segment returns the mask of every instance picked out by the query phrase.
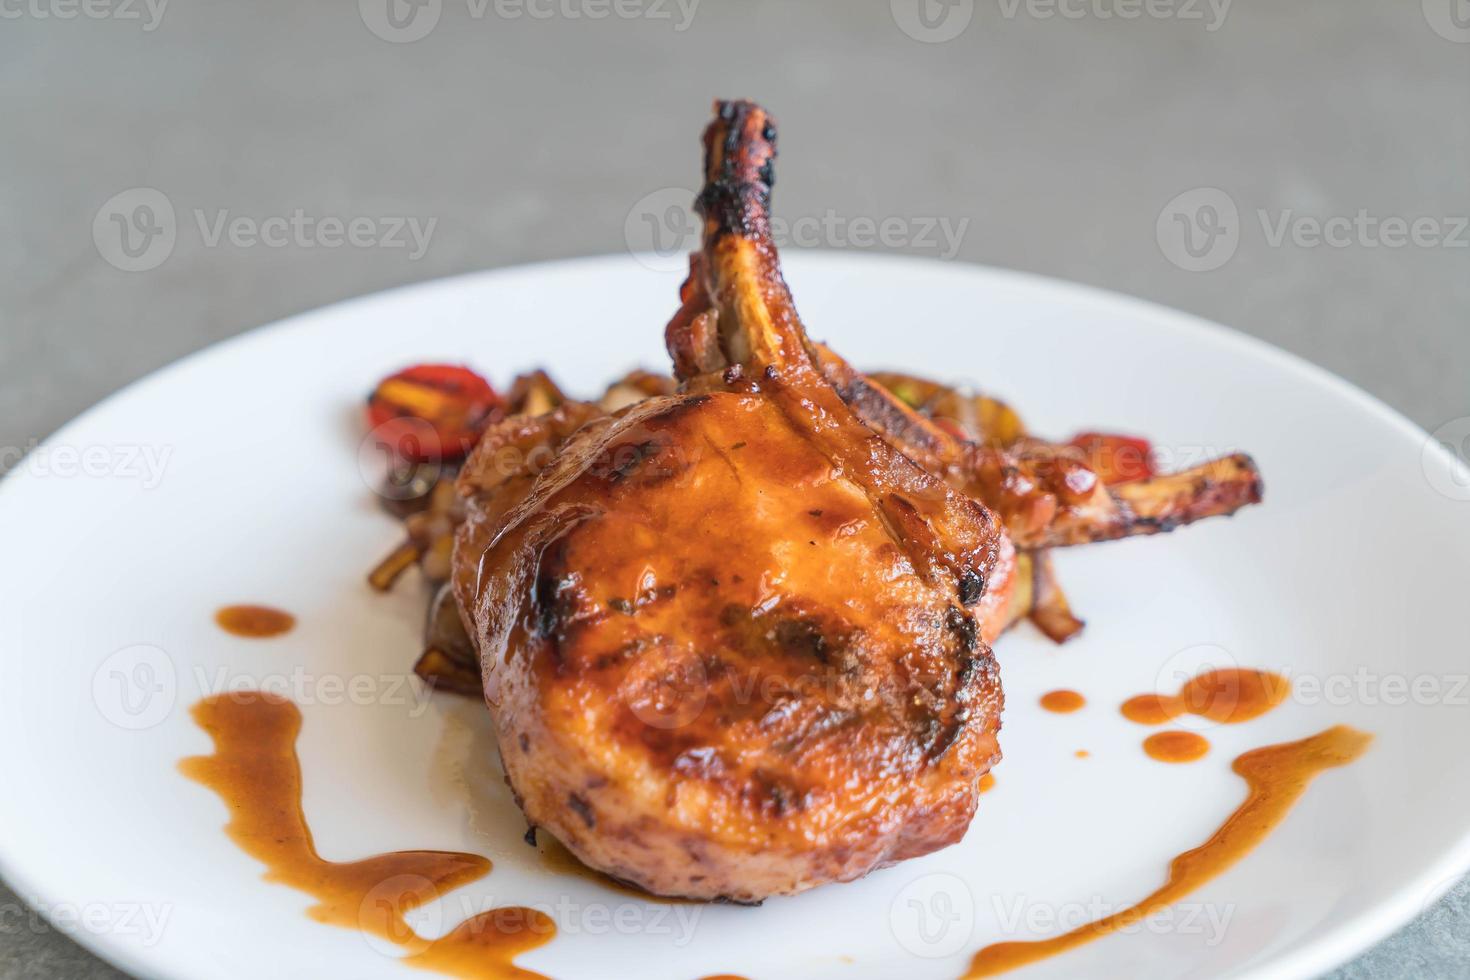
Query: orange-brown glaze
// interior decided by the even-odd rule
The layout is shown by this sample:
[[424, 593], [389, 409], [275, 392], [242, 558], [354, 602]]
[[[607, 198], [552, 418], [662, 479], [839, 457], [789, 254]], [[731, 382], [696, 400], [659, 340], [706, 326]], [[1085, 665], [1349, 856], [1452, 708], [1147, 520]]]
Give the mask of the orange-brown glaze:
[[548, 916], [534, 909], [510, 906], [484, 911], [462, 922], [443, 937], [429, 942], [403, 960], [408, 966], [470, 980], [548, 980], [544, 975], [517, 967], [512, 960], [518, 955], [545, 944], [556, 934], [555, 924]]
[[657, 894], [752, 901], [857, 877], [960, 840], [976, 810], [981, 776], [998, 760], [999, 672], [986, 640], [1005, 606], [1015, 555], [997, 520], [980, 504], [926, 471], [860, 421], [816, 367], [767, 232], [774, 126], [751, 104], [730, 103], [707, 132], [708, 184], [700, 199], [706, 238], [688, 296], [733, 367], [686, 381], [679, 394], [649, 399], [577, 429], [540, 471], [507, 473], [505, 452], [517, 435], [492, 425], [458, 478], [468, 517], [457, 533], [452, 581], [475, 642], [509, 780], [531, 824], [546, 828], [585, 864]]
[[1153, 694], [1142, 694], [1129, 699], [1122, 704], [1121, 711], [1126, 718], [1137, 723], [1147, 725], [1157, 725], [1166, 723], [1183, 713], [1182, 708], [1176, 710], [1175, 703], [1176, 697]]
[[1289, 696], [1291, 688], [1289, 679], [1274, 673], [1246, 668], [1227, 668], [1204, 672], [1188, 681], [1176, 695], [1142, 694], [1125, 701], [1121, 707], [1122, 714], [1130, 720], [1144, 725], [1159, 725], [1185, 714], [1195, 714], [1220, 723], [1232, 724], [1251, 720], [1273, 709]]
[[267, 638], [282, 635], [294, 627], [296, 620], [292, 614], [269, 606], [243, 604], [221, 607], [215, 614], [215, 621], [219, 627], [233, 635], [250, 638]]
[[988, 772], [980, 778], [979, 787], [979, 792], [983, 794], [993, 789], [996, 783], [996, 779], [993, 773]]
[[1157, 761], [1172, 763], [1182, 763], [1195, 761], [1208, 753], [1210, 745], [1207, 739], [1193, 732], [1178, 730], [1169, 730], [1151, 735], [1143, 741], [1144, 752]]
[[[393, 852], [350, 862], [332, 862], [319, 857], [301, 807], [302, 779], [294, 744], [301, 725], [301, 711], [290, 701], [262, 692], [241, 692], [208, 697], [194, 706], [192, 716], [214, 741], [214, 755], [184, 759], [179, 765], [184, 774], [218, 793], [231, 812], [225, 831], [242, 850], [266, 865], [265, 880], [295, 888], [317, 899], [307, 914], [325, 924], [363, 930], [420, 953], [435, 945], [416, 936], [403, 914], [489, 873], [491, 861], [474, 854], [422, 850]], [[550, 933], [506, 953], [506, 960], [518, 950], [543, 943]], [[466, 973], [467, 977], [507, 975], [502, 973]], [[519, 940], [505, 939], [507, 949]]]
[[1039, 700], [1041, 707], [1048, 711], [1056, 713], [1071, 713], [1079, 710], [1086, 705], [1086, 699], [1081, 693], [1072, 690], [1060, 689], [1044, 693]]
[[318, 900], [308, 913], [318, 921], [339, 926], [359, 928], [395, 942], [407, 942], [414, 934], [401, 915], [453, 888], [481, 878], [491, 869], [490, 861], [477, 855], [434, 851], [395, 852], [352, 862], [329, 862], [318, 855], [301, 807], [302, 782], [294, 744], [302, 722], [299, 709], [290, 701], [262, 692], [242, 692], [207, 697], [192, 709], [193, 718], [213, 738], [216, 754], [182, 760], [183, 773], [218, 793], [232, 812], [225, 831], [243, 850], [267, 866], [265, 879], [301, 890]]
[[965, 980], [989, 977], [1050, 957], [1137, 923], [1189, 894], [1226, 870], [1250, 853], [1284, 818], [1314, 778], [1323, 771], [1352, 762], [1366, 752], [1373, 736], [1346, 726], [1337, 726], [1304, 740], [1270, 746], [1248, 752], [1236, 759], [1232, 769], [1247, 781], [1248, 797], [1206, 843], [1173, 859], [1166, 884], [1134, 906], [1061, 935], [1046, 940], [997, 943], [983, 948], [974, 956]]

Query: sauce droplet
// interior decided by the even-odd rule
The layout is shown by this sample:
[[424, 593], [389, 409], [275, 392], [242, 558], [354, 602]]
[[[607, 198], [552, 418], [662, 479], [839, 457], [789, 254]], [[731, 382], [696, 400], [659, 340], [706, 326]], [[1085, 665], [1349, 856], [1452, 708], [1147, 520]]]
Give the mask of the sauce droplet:
[[289, 632], [295, 625], [295, 617], [289, 613], [270, 607], [258, 605], [233, 605], [220, 608], [215, 615], [215, 621], [220, 628], [233, 635], [250, 638], [269, 638]]
[[556, 926], [548, 916], [534, 909], [510, 906], [485, 911], [463, 921], [442, 938], [428, 942], [421, 950], [404, 958], [403, 962], [409, 966], [471, 980], [544, 980], [543, 975], [518, 968], [512, 962], [515, 956], [542, 945], [555, 935]]
[[[307, 915], [324, 924], [358, 929], [404, 947], [414, 957], [439, 946], [440, 952], [417, 964], [433, 970], [452, 959], [448, 950], [467, 943], [480, 950], [493, 941], [502, 943], [504, 969], [459, 974], [471, 978], [513, 976], [527, 980], [537, 975], [509, 967], [509, 958], [548, 940], [555, 930], [517, 933], [514, 938], [497, 939], [491, 927], [471, 935], [458, 929], [436, 942], [418, 937], [403, 915], [454, 889], [486, 876], [492, 863], [480, 855], [429, 850], [397, 851], [348, 862], [332, 862], [319, 857], [302, 809], [302, 777], [295, 747], [303, 716], [293, 702], [264, 692], [233, 692], [205, 698], [194, 706], [190, 714], [214, 741], [214, 755], [182, 759], [180, 769], [187, 777], [218, 793], [231, 813], [225, 832], [242, 850], [266, 866], [265, 880], [300, 890], [317, 900]], [[479, 953], [489, 964], [502, 962]]]
[[978, 790], [981, 794], [986, 793], [994, 788], [996, 781], [995, 775], [988, 772], [981, 776], [978, 785]]
[[1078, 749], [1074, 754], [1077, 758], [1082, 759], [1090, 757], [1090, 751], [1083, 749]]
[[1086, 700], [1082, 694], [1072, 690], [1061, 689], [1048, 692], [1040, 697], [1040, 704], [1043, 709], [1056, 713], [1070, 713], [1078, 710], [1085, 706]]
[[1373, 736], [1349, 727], [1337, 726], [1306, 739], [1252, 750], [1236, 759], [1232, 769], [1248, 783], [1248, 798], [1203, 845], [1179, 855], [1171, 862], [1167, 883], [1136, 905], [1047, 940], [1003, 942], [984, 947], [973, 958], [964, 980], [994, 976], [1069, 950], [1142, 921], [1215, 878], [1248, 854], [1281, 822], [1312, 781], [1320, 772], [1355, 761], [1367, 750]]
[[1193, 732], [1177, 730], [1171, 730], [1154, 734], [1145, 739], [1143, 745], [1144, 751], [1155, 760], [1168, 763], [1183, 763], [1195, 761], [1208, 753], [1210, 745], [1205, 738]]
[[1228, 668], [1207, 671], [1189, 680], [1176, 695], [1142, 694], [1125, 701], [1121, 707], [1122, 714], [1131, 721], [1146, 725], [1159, 725], [1185, 714], [1194, 714], [1219, 723], [1233, 724], [1251, 720], [1273, 709], [1285, 700], [1291, 689], [1290, 681], [1281, 675], [1247, 668]]

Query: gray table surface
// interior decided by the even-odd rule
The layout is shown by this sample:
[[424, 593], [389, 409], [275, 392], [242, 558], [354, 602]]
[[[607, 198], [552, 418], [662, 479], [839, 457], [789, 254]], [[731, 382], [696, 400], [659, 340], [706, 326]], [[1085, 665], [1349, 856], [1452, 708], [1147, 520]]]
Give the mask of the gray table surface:
[[[814, 233], [826, 247], [862, 247], [861, 219], [899, 218], [886, 247], [942, 256], [923, 218], [969, 219], [956, 258], [1029, 270], [1116, 289], [1200, 314], [1293, 351], [1357, 383], [1429, 430], [1470, 414], [1470, 216], [1470, 30], [1464, 0], [1150, 0], [930, 0], [925, 18], [913, 0], [682, 0], [556, 0], [421, 0], [390, 21], [384, 0], [151, 1], [18, 0], [0, 5], [0, 217], [0, 447], [26, 447], [116, 388], [206, 344], [295, 312], [402, 283], [545, 258], [620, 251], [650, 192], [691, 183], [695, 137], [714, 95], [759, 98], [782, 120], [784, 154], [777, 207], [787, 215], [834, 216]], [[1453, 979], [1470, 975], [1470, 891], [1463, 882], [1440, 905], [1332, 977]], [[289, 232], [282, 248], [209, 234], [217, 217], [291, 216], [298, 208], [308, 217], [437, 219], [426, 249], [323, 245], [326, 230]], [[19, 915], [16, 896], [0, 887], [0, 978], [98, 978], [118, 975], [64, 937]], [[129, 256], [113, 220], [143, 218], [137, 187], [159, 191], [176, 213], [174, 237], [136, 238]], [[1312, 222], [1341, 217], [1330, 242], [1314, 239]]]

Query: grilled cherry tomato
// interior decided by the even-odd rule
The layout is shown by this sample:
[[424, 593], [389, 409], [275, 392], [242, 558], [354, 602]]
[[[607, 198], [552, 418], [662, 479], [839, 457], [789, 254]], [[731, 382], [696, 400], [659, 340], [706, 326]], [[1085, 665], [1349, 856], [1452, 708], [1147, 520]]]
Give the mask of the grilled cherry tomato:
[[1081, 433], [1074, 437], [1070, 444], [1086, 453], [1087, 462], [1104, 484], [1116, 484], [1148, 478], [1155, 474], [1152, 456], [1152, 447], [1148, 440], [1114, 434], [1096, 433]]
[[412, 463], [462, 459], [471, 450], [487, 426], [502, 410], [504, 402], [484, 378], [464, 366], [425, 364], [411, 367], [390, 376], [379, 383], [368, 399], [367, 419], [381, 442], [395, 447], [399, 454]]

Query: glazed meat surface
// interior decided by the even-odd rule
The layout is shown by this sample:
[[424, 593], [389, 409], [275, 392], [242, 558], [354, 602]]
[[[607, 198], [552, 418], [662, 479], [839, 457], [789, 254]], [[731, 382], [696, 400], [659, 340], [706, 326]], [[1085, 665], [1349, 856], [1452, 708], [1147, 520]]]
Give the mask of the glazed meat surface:
[[532, 825], [549, 830], [586, 864], [658, 894], [751, 901], [852, 878], [960, 840], [974, 814], [980, 777], [996, 762], [1001, 692], [990, 648], [1011, 583], [1014, 553], [999, 523], [983, 506], [920, 467], [859, 420], [820, 371], [781, 277], [767, 224], [775, 128], [757, 106], [723, 102], [706, 135], [705, 244], [697, 268], [701, 327], [717, 331], [723, 370], [690, 376], [678, 394], [648, 398], [613, 416], [510, 421], [487, 432], [459, 479], [467, 515], [457, 534], [453, 565], [454, 592], [474, 640], [509, 782]]

